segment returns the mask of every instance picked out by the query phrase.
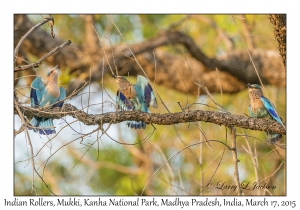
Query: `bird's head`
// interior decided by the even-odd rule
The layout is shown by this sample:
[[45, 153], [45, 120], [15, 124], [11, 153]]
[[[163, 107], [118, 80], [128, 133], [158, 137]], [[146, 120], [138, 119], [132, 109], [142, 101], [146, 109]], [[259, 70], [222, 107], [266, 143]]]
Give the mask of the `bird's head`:
[[247, 85], [249, 93], [250, 98], [252, 96], [256, 98], [261, 97], [259, 96], [263, 96], [263, 94], [262, 90], [260, 86], [256, 84], [250, 84], [248, 83]]
[[58, 65], [57, 65], [47, 73], [47, 81], [56, 82], [57, 82], [58, 74]]
[[114, 74], [111, 75], [111, 76], [116, 79], [117, 84], [119, 85], [123, 83], [128, 83], [128, 81], [125, 77], [121, 76], [118, 76]]
[[57, 76], [58, 74], [58, 65], [57, 65], [47, 73], [47, 77]]
[[117, 84], [120, 90], [121, 89], [122, 89], [131, 84], [129, 82], [125, 77], [121, 76], [118, 76], [114, 74], [112, 74], [112, 77], [116, 79]]
[[256, 84], [252, 84], [248, 83], [247, 85], [248, 89], [261, 89], [261, 87], [260, 86]]

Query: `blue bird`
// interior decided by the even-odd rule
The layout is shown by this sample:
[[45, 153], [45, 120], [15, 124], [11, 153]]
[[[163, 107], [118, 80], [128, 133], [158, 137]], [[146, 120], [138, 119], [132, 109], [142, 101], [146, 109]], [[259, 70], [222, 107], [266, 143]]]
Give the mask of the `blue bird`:
[[[31, 88], [30, 97], [31, 107], [36, 108], [48, 106], [57, 107], [62, 107], [64, 101], [59, 101], [66, 97], [66, 92], [61, 86], [59, 89], [57, 80], [58, 78], [58, 72], [57, 67], [48, 72], [47, 76], [47, 80], [46, 84], [43, 83], [40, 77], [36, 77], [32, 83]], [[33, 117], [30, 123], [34, 128], [28, 128], [33, 130], [34, 132], [38, 132], [43, 135], [47, 135], [56, 133], [54, 125], [52, 119], [41, 117]]]
[[[279, 123], [284, 127], [285, 127], [281, 119], [278, 115], [275, 109], [275, 106], [270, 102], [268, 98], [264, 97], [261, 87], [259, 85], [255, 84], [249, 85], [251, 84], [247, 84], [250, 100], [251, 105], [248, 106], [248, 110], [251, 117], [258, 118], [265, 118], [271, 120], [277, 121]], [[267, 133], [267, 138], [273, 143], [274, 143], [282, 138], [282, 134]]]
[[[145, 76], [138, 75], [136, 84], [131, 84], [126, 78], [122, 76], [118, 76], [113, 74], [112, 77], [115, 78], [118, 85], [118, 89], [116, 99], [118, 105], [120, 110], [139, 110], [143, 112], [147, 112], [150, 113], [149, 109], [148, 109], [150, 105], [155, 108], [158, 107], [155, 95], [153, 90], [147, 78], [143, 77]], [[137, 122], [138, 121], [127, 121], [127, 126], [131, 128], [140, 129], [146, 129], [146, 123], [141, 121]]]

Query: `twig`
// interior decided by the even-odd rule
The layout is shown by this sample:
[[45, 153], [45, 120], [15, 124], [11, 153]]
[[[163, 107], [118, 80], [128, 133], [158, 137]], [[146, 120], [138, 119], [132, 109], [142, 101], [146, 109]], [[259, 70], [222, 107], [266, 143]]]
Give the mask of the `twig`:
[[26, 135], [29, 147], [30, 147], [31, 158], [32, 168], [32, 185], [31, 187], [32, 189], [31, 194], [35, 188], [34, 183], [34, 177], [35, 165], [33, 155], [33, 149], [32, 145], [28, 132], [27, 128], [26, 130]]
[[20, 128], [19, 130], [14, 130], [14, 137], [18, 135], [20, 133], [24, 131], [26, 127], [26, 124], [23, 124]]
[[[203, 195], [204, 178], [203, 162], [203, 144], [198, 145], [200, 146], [199, 151], [199, 156], [198, 161], [201, 173], [200, 186], [200, 195]], [[199, 142], [203, 142], [203, 139], [201, 131], [199, 133]], [[199, 123], [201, 127], [201, 122], [199, 122]]]
[[234, 175], [237, 188], [237, 191], [238, 195], [242, 195], [242, 191], [241, 191], [239, 178], [238, 167], [238, 163], [239, 161], [237, 157], [236, 139], [236, 131], [234, 127], [233, 127], [229, 129], [231, 130], [232, 149], [233, 164], [234, 170]]
[[[255, 152], [254, 154], [253, 152], [249, 142], [248, 136], [246, 135], [243, 136], [247, 145], [248, 149], [248, 153], [251, 157], [254, 169], [256, 181], [258, 184], [259, 180], [258, 167], [257, 157], [257, 153]], [[255, 145], [256, 140], [254, 140], [254, 148], [256, 152], [256, 146], [255, 148], [256, 143]], [[245, 134], [244, 130], [242, 130], [243, 134]]]
[[[178, 152], [173, 155], [164, 162], [165, 163], [161, 165], [151, 176], [149, 180], [148, 180], [141, 193], [142, 196], [148, 184], [157, 172], [165, 165], [173, 158], [175, 157], [184, 150], [190, 147], [200, 144], [205, 143], [205, 141], [202, 142], [200, 142], [193, 144], [192, 144], [182, 149]], [[207, 140], [207, 142], [216, 142], [220, 143], [224, 145], [230, 150], [231, 150], [231, 147], [229, 146], [223, 142], [218, 140]]]
[[90, 95], [91, 81], [91, 70], [90, 68], [89, 74], [89, 78], [90, 78], [89, 83], [89, 87], [88, 98], [88, 102], [87, 113], [88, 115], [88, 111], [90, 106], [89, 107], [90, 99]]
[[[103, 52], [107, 61], [107, 62], [109, 66], [109, 68], [111, 71], [113, 75], [114, 73], [110, 65], [109, 61], [107, 57], [106, 52], [102, 43], [101, 39], [94, 26], [92, 26], [94, 30], [98, 37], [99, 41], [100, 44], [103, 50]], [[118, 76], [118, 71], [117, 74]]]
[[241, 34], [234, 19], [232, 15], [231, 16], [231, 17], [234, 23], [240, 37], [245, 48], [247, 52], [251, 62], [254, 68], [259, 80], [262, 87], [267, 97], [269, 98], [266, 91], [265, 90], [264, 85], [261, 79], [257, 69], [255, 65], [251, 55], [245, 42], [244, 39], [243, 39]]
[[72, 42], [69, 40], [65, 42], [48, 53], [42, 57], [37, 61], [33, 63], [28, 65], [20, 66], [15, 67], [14, 72], [16, 72], [23, 71], [28, 69], [35, 68], [39, 67], [45, 59], [56, 53], [62, 49], [66, 46], [71, 44]]
[[[249, 25], [249, 22], [248, 24], [247, 19], [243, 13], [242, 17], [243, 15], [244, 19], [241, 19], [242, 30], [243, 30], [245, 35], [243, 36], [245, 37], [250, 34], [251, 34], [252, 29], [251, 28]], [[253, 40], [254, 39], [249, 38], [251, 39], [246, 39], [247, 44], [248, 48], [248, 49], [252, 49], [255, 48], [255, 44]]]
[[[228, 147], [227, 142], [227, 128], [225, 128], [226, 132], [226, 143], [225, 141], [224, 146], [223, 153], [222, 151], [221, 157], [214, 172], [207, 183], [208, 183], [211, 182], [211, 181], [215, 175], [217, 171], [219, 168], [224, 156], [226, 147]], [[219, 155], [218, 155], [211, 161], [210, 165], [209, 163], [206, 168], [203, 172], [204, 173], [210, 166], [215, 160]], [[206, 183], [206, 186], [200, 191], [199, 195], [201, 195], [204, 190], [209, 186]]]
[[208, 87], [206, 87], [201, 84], [197, 82], [195, 82], [195, 84], [203, 89], [207, 95], [208, 96], [209, 96], [214, 104], [221, 108], [224, 112], [228, 112], [222, 105], [218, 104], [210, 93], [208, 89], [206, 88]]
[[275, 174], [276, 173], [286, 164], [286, 162], [282, 162], [273, 173], [269, 175], [263, 179], [258, 182], [260, 183], [270, 177], [269, 181]]
[[[42, 181], [46, 186], [51, 193], [55, 195], [55, 193], [53, 193], [42, 177], [40, 175], [36, 169], [35, 167], [34, 158], [33, 148], [28, 131], [28, 129], [25, 129], [26, 134], [28, 141], [28, 143], [30, 147], [31, 158], [29, 159], [31, 159], [32, 167], [33, 168], [32, 171], [32, 192], [36, 189], [34, 185], [34, 172], [39, 176]], [[23, 122], [25, 125], [27, 120], [28, 121], [22, 114], [16, 101], [15, 102], [15, 106], [20, 117], [22, 122]]]
[[52, 21], [54, 25], [54, 21], [53, 17], [47, 17], [49, 18], [44, 18], [44, 20], [31, 28], [21, 39], [17, 45], [14, 52], [14, 54], [15, 58], [18, 54], [19, 49], [24, 40], [26, 39], [28, 35], [41, 26], [46, 23], [50, 21]]
[[130, 170], [130, 168], [126, 166], [121, 165], [114, 162], [106, 161], [95, 162], [88, 158], [82, 158], [82, 156], [72, 149], [68, 147], [68, 152], [70, 152], [72, 156], [73, 155], [84, 164], [91, 168], [96, 169], [106, 168], [117, 171], [121, 173], [134, 175], [138, 175], [142, 173], [143, 172], [142, 167], [136, 168]]
[[219, 74], [218, 68], [216, 68], [216, 72], [217, 74], [220, 87], [221, 99], [221, 106], [224, 104], [222, 103], [223, 101], [223, 91], [221, 82]]
[[160, 154], [163, 160], [166, 164], [166, 166], [169, 171], [171, 178], [171, 183], [173, 184], [175, 183], [175, 179], [174, 176], [175, 178], [174, 172], [169, 162], [168, 162], [166, 157], [164, 153], [161, 149], [156, 143], [152, 142], [151, 143], [157, 150]]

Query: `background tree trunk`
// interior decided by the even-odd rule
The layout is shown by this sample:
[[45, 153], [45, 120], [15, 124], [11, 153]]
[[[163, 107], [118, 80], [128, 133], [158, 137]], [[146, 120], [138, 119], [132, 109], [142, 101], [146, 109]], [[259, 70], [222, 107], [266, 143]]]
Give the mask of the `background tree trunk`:
[[278, 43], [278, 49], [281, 56], [282, 56], [283, 63], [286, 67], [286, 14], [273, 14], [268, 18], [270, 18], [270, 22], [273, 24], [274, 32], [274, 36]]

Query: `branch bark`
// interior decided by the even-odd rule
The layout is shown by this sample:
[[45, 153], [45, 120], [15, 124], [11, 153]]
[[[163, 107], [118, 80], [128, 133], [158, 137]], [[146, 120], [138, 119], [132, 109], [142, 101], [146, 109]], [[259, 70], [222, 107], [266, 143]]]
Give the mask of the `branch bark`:
[[[62, 108], [56, 108], [52, 109], [48, 108], [36, 109], [29, 107], [18, 105], [20, 110], [27, 118], [31, 118], [34, 116], [50, 118], [55, 119], [59, 119], [65, 116], [71, 116], [77, 119], [87, 125], [99, 125], [107, 123], [114, 124], [129, 120], [140, 121], [161, 125], [172, 125], [182, 123], [202, 121], [216, 124], [222, 126], [235, 127], [281, 134], [286, 134], [286, 130], [278, 122], [262, 119], [250, 118], [245, 116], [235, 115], [228, 113], [199, 110], [195, 110], [183, 112], [159, 114], [153, 113], [148, 113], [137, 111], [128, 111], [112, 112], [101, 114], [88, 114], [83, 111], [79, 110], [74, 106], [66, 103]], [[14, 114], [18, 114], [15, 108]]]
[[270, 21], [273, 25], [274, 31], [274, 36], [278, 43], [278, 49], [280, 53], [281, 57], [282, 56], [283, 63], [286, 67], [286, 14], [273, 14], [269, 16], [270, 20]]

